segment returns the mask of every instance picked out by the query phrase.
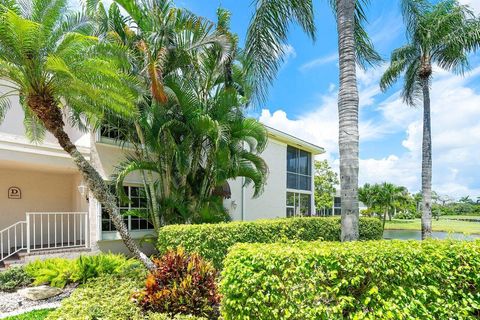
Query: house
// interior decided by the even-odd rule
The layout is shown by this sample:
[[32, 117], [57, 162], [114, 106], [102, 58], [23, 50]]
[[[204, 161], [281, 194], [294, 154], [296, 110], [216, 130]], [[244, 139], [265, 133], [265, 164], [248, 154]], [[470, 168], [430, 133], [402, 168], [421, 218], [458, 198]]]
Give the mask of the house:
[[[89, 191], [68, 154], [63, 151], [52, 136], [48, 134], [40, 145], [32, 143], [24, 136], [23, 112], [18, 102], [13, 104], [0, 127], [0, 262], [20, 252], [29, 255], [74, 250], [93, 250], [127, 252], [106, 213]], [[310, 215], [314, 210], [312, 169], [314, 156], [323, 152], [322, 148], [272, 128], [267, 128], [269, 137], [268, 144], [262, 155], [269, 167], [269, 176], [263, 193], [260, 197], [252, 199], [253, 192], [251, 186], [245, 186], [242, 178], [229, 181], [230, 197], [223, 202], [233, 220], [247, 220], [304, 215]], [[116, 143], [109, 130], [100, 130], [96, 133], [83, 132], [69, 126], [66, 131], [82, 153], [94, 166], [105, 180], [109, 180], [116, 166], [125, 157], [125, 150]], [[142, 195], [141, 177], [133, 175], [127, 178], [125, 189], [131, 203], [119, 203], [121, 211], [145, 208], [145, 200]], [[134, 238], [139, 239], [152, 232], [152, 227], [146, 220], [129, 216], [124, 219]]]

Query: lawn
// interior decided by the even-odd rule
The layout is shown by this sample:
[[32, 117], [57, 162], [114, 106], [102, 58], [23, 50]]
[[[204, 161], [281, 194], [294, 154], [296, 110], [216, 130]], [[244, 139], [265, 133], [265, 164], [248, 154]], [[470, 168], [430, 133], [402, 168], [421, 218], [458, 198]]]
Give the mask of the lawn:
[[[433, 231], [457, 232], [461, 233], [474, 234], [480, 234], [480, 223], [476, 222], [461, 221], [455, 220], [450, 220], [453, 218], [458, 218], [458, 216], [451, 216], [447, 217], [442, 217], [438, 220], [433, 219], [432, 224]], [[421, 219], [407, 220], [394, 219], [391, 221], [387, 221], [386, 224], [385, 229], [396, 230], [421, 230]], [[467, 216], [460, 218], [468, 218]]]
[[55, 309], [42, 309], [40, 310], [36, 310], [32, 311], [19, 315], [5, 318], [5, 320], [41, 320], [45, 319], [48, 314], [54, 310]]

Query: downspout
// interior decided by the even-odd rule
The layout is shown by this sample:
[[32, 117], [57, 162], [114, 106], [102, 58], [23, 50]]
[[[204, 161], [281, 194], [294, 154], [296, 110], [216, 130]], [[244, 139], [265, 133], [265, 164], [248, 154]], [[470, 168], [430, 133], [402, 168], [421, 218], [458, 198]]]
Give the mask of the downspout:
[[245, 217], [245, 179], [246, 178], [242, 177], [242, 181], [241, 196], [241, 221], [244, 221]]

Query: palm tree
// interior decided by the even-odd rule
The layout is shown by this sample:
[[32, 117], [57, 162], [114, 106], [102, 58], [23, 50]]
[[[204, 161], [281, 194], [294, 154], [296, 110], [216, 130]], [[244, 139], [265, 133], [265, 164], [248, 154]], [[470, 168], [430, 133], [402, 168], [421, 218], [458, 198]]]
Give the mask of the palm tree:
[[8, 90], [0, 98], [0, 115], [4, 114], [9, 105], [10, 97], [19, 96], [25, 115], [26, 135], [35, 140], [41, 140], [46, 130], [56, 137], [60, 145], [72, 158], [95, 198], [105, 207], [127, 248], [150, 269], [155, 267], [147, 256], [140, 251], [130, 236], [117, 207], [114, 195], [110, 192], [102, 177], [82, 155], [64, 130], [65, 118], [69, 117], [77, 122], [97, 122], [107, 110], [130, 118], [135, 112], [134, 102], [137, 94], [134, 88], [136, 81], [119, 71], [119, 62], [111, 57], [102, 57], [105, 47], [99, 48], [97, 38], [87, 35], [91, 32], [91, 25], [82, 13], [68, 13], [66, 0], [36, 0], [32, 1], [2, 1], [0, 5], [0, 70], [1, 86]]
[[[363, 67], [376, 63], [381, 60], [376, 52], [363, 27], [366, 20], [364, 9], [369, 0], [330, 0], [331, 5], [334, 10], [337, 22], [340, 72], [340, 84], [338, 104], [339, 122], [340, 177], [342, 213], [341, 241], [358, 240], [359, 236], [358, 222], [359, 217], [358, 196], [359, 147], [358, 118], [358, 109], [359, 101], [356, 77], [356, 64], [358, 63]], [[251, 67], [255, 82], [255, 90], [258, 100], [262, 101], [266, 98], [268, 85], [272, 83], [284, 57], [288, 32], [291, 23], [298, 23], [311, 38], [315, 40], [315, 32], [313, 8], [313, 1], [271, 0], [255, 0], [256, 9], [247, 36], [246, 47], [247, 55], [253, 57]]]
[[381, 80], [380, 85], [383, 91], [392, 86], [403, 73], [404, 75], [404, 83], [402, 93], [403, 100], [406, 104], [416, 106], [421, 100], [423, 104], [423, 131], [422, 154], [422, 240], [431, 237], [432, 231], [431, 219], [432, 215], [431, 207], [432, 195], [432, 148], [431, 125], [430, 88], [432, 80], [432, 66], [434, 65], [451, 72], [462, 74], [468, 69], [468, 53], [479, 48], [480, 42], [480, 21], [467, 6], [459, 5], [457, 1], [451, 0], [446, 0], [434, 5], [425, 0], [403, 0], [402, 5], [403, 15], [406, 26], [408, 44], [393, 51], [389, 68], [385, 72]]
[[[164, 79], [172, 73], [184, 73], [192, 64], [192, 58], [201, 52], [215, 46], [221, 54], [222, 61], [227, 61], [229, 56], [231, 44], [226, 34], [216, 31], [212, 22], [187, 11], [176, 7], [168, 0], [162, 0], [143, 2], [137, 2], [130, 0], [119, 0], [113, 3], [106, 11], [102, 2], [97, 0], [87, 0], [87, 6], [89, 14], [96, 22], [97, 32], [103, 40], [120, 48], [119, 53], [127, 63], [124, 67], [126, 72], [137, 79], [141, 84], [142, 94], [137, 103], [137, 117], [128, 121], [119, 118], [114, 114], [109, 117], [106, 122], [116, 130], [120, 130], [123, 137], [135, 147], [135, 153], [134, 158], [149, 161], [154, 161], [147, 146], [145, 129], [149, 128], [148, 123], [156, 108], [163, 108], [169, 101], [169, 91], [172, 95], [172, 90], [165, 85]], [[160, 207], [157, 202], [156, 192], [154, 185], [156, 180], [152, 172], [148, 170], [141, 170], [148, 207], [154, 218], [152, 222], [155, 227], [164, 224], [159, 219], [163, 214], [157, 211]], [[128, 15], [123, 16], [117, 2]], [[119, 188], [120, 197], [123, 188]]]

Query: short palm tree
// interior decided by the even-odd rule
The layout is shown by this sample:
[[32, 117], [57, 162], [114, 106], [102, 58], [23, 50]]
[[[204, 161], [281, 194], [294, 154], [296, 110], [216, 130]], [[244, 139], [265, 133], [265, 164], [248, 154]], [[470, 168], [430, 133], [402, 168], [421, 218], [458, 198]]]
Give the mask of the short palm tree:
[[434, 5], [426, 0], [403, 0], [402, 5], [404, 21], [406, 25], [408, 44], [393, 51], [390, 64], [383, 76], [380, 83], [381, 89], [385, 90], [393, 85], [403, 73], [404, 81], [402, 93], [403, 100], [409, 105], [416, 105], [423, 101], [423, 131], [422, 154], [422, 239], [431, 237], [432, 231], [431, 219], [432, 215], [431, 207], [432, 195], [432, 147], [431, 124], [430, 88], [432, 81], [432, 69], [434, 65], [451, 72], [462, 74], [468, 69], [468, 54], [480, 47], [480, 21], [467, 6], [463, 6], [453, 0], [444, 0]]
[[[356, 77], [356, 64], [359, 63], [362, 67], [379, 62], [381, 58], [375, 51], [363, 27], [366, 20], [363, 8], [368, 4], [369, 0], [330, 0], [337, 22], [339, 54], [340, 76], [339, 96], [338, 101], [339, 125], [340, 177], [342, 216], [341, 241], [359, 240], [359, 216], [358, 195], [359, 147], [358, 114], [359, 98]], [[315, 39], [313, 0], [298, 1], [288, 0], [254, 0], [256, 9], [248, 31], [246, 49], [247, 55], [252, 57], [251, 69], [255, 80], [255, 90], [258, 100], [263, 101], [267, 94], [268, 85], [272, 83], [284, 58], [289, 25], [296, 22], [311, 38]]]
[[[267, 140], [266, 130], [257, 120], [245, 118], [243, 111], [250, 98], [249, 78], [242, 63], [242, 55], [236, 50], [228, 55], [231, 59], [224, 59], [225, 48], [218, 45], [208, 46], [190, 55], [190, 62], [187, 68], [178, 65], [172, 70], [166, 67], [162, 81], [168, 95], [166, 102], [157, 101], [143, 108], [139, 122], [144, 138], [146, 153], [132, 155], [117, 168], [117, 190], [122, 190], [121, 186], [126, 176], [136, 171], [155, 175], [155, 180], [149, 183], [155, 189], [151, 193], [157, 204], [148, 218], [157, 229], [167, 223], [191, 223], [199, 220], [198, 215], [203, 212], [213, 210], [216, 202], [215, 189], [231, 178], [242, 177], [254, 183], [254, 196], [259, 195], [265, 182], [267, 171], [266, 164], [258, 154], [265, 148]], [[228, 32], [228, 13], [220, 9], [217, 27], [222, 29], [231, 43], [230, 48], [236, 47], [236, 38]]]
[[106, 47], [100, 48], [96, 38], [88, 35], [92, 30], [91, 25], [81, 13], [68, 13], [66, 0], [36, 0], [32, 1], [0, 1], [0, 86], [7, 91], [0, 96], [0, 116], [9, 108], [10, 98], [19, 96], [25, 115], [26, 132], [33, 140], [40, 140], [46, 130], [56, 137], [60, 145], [72, 158], [93, 195], [105, 207], [128, 249], [150, 269], [154, 267], [152, 262], [138, 248], [131, 238], [116, 205], [115, 198], [99, 174], [77, 149], [64, 129], [66, 117], [79, 122], [86, 120], [90, 123], [96, 123], [106, 111], [114, 112], [127, 117], [133, 116], [135, 112], [134, 102], [137, 94], [134, 88], [135, 80], [119, 71], [118, 63], [112, 58], [101, 57]]

